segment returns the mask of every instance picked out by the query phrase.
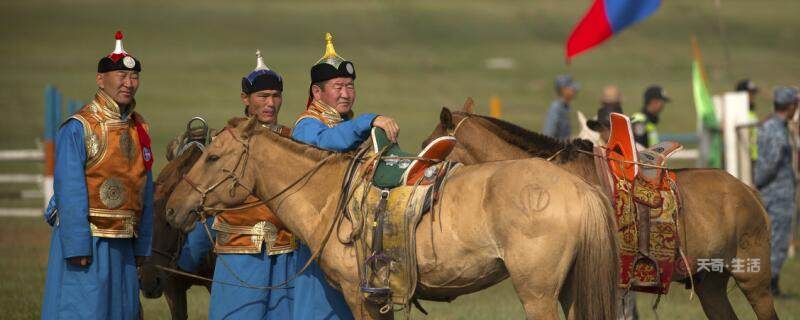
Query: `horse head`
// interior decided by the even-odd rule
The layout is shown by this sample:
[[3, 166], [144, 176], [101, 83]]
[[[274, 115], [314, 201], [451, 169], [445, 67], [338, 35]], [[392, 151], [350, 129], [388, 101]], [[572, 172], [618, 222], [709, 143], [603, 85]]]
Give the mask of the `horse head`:
[[175, 187], [166, 205], [166, 218], [170, 225], [185, 232], [191, 231], [199, 214], [216, 209], [230, 208], [242, 204], [249, 195], [253, 194], [255, 188], [256, 166], [247, 164], [250, 157], [250, 133], [258, 122], [244, 118], [235, 118], [230, 121], [227, 127], [216, 135], [200, 157], [189, 171]]

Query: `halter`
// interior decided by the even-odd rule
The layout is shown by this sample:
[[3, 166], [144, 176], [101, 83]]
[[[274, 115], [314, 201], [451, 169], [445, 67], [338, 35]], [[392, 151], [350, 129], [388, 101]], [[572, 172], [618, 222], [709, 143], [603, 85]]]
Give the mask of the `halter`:
[[[228, 132], [234, 140], [241, 144], [244, 148], [232, 170], [224, 169], [221, 170], [227, 174], [219, 180], [208, 187], [204, 188], [190, 179], [185, 173], [182, 178], [196, 191], [200, 194], [201, 201], [196, 211], [199, 213], [209, 210], [216, 211], [227, 211], [238, 210], [253, 207], [264, 203], [260, 201], [251, 203], [247, 203], [242, 206], [234, 208], [213, 208], [205, 206], [206, 199], [208, 194], [228, 180], [234, 180], [229, 190], [229, 196], [234, 196], [237, 187], [241, 186], [247, 190], [249, 194], [253, 194], [253, 188], [248, 189], [245, 185], [240, 182], [246, 170], [247, 164], [249, 159], [250, 139], [244, 141], [235, 136], [231, 128], [226, 128], [223, 132]], [[241, 171], [239, 176], [235, 175], [237, 171]], [[241, 169], [239, 170], [240, 165]]]
[[457, 123], [453, 131], [449, 131], [448, 134], [450, 136], [454, 138], [458, 130], [464, 122], [470, 118], [472, 117], [469, 115], [465, 115], [465, 117]]

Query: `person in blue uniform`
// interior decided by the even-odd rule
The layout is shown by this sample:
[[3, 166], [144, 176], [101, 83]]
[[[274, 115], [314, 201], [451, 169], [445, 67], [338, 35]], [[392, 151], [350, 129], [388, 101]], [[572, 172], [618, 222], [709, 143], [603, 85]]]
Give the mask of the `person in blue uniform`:
[[[304, 319], [293, 314], [294, 287], [290, 284], [284, 288], [270, 290], [257, 287], [277, 286], [283, 283], [296, 273], [297, 255], [294, 251], [297, 247], [294, 237], [266, 205], [251, 208], [222, 212], [214, 218], [211, 229], [215, 234], [214, 250], [217, 255], [213, 278], [216, 282], [212, 286], [208, 319]], [[245, 107], [245, 114], [256, 119], [260, 125], [284, 136], [289, 136], [289, 128], [278, 124], [277, 119], [282, 103], [283, 81], [282, 77], [268, 68], [262, 59], [260, 51], [257, 51], [257, 61], [255, 70], [242, 79], [241, 99]], [[254, 202], [259, 200], [252, 196], [244, 202]], [[206, 240], [205, 228], [200, 225]]]
[[[352, 110], [356, 95], [355, 82], [356, 75], [353, 63], [342, 58], [336, 54], [330, 34], [326, 34], [326, 47], [325, 54], [311, 69], [311, 83], [307, 108], [296, 120], [292, 135], [295, 140], [324, 149], [340, 152], [353, 150], [369, 137], [372, 127], [379, 127], [385, 130], [391, 140], [396, 141], [399, 131], [399, 127], [393, 118], [369, 113], [356, 116]], [[295, 282], [295, 316], [306, 319], [349, 319], [353, 317], [345, 302], [341, 292], [331, 288], [318, 264], [314, 262]], [[298, 249], [299, 258], [297, 262], [304, 264], [311, 255], [310, 249], [302, 243]]]
[[54, 183], [54, 194], [48, 212], [48, 222], [53, 225], [41, 319], [139, 319], [140, 306], [137, 267], [151, 252], [153, 186], [151, 170], [153, 156], [151, 152], [147, 126], [142, 117], [134, 111], [136, 104], [134, 97], [139, 86], [140, 62], [122, 48], [122, 34], [117, 31], [115, 51], [99, 60], [96, 78], [98, 90], [93, 100], [64, 123], [59, 130], [56, 140]]

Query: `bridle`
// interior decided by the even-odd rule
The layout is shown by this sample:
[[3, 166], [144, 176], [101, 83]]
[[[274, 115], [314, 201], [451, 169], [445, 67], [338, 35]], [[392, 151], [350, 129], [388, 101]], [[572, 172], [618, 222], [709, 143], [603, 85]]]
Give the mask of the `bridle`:
[[463, 119], [460, 120], [456, 125], [452, 131], [449, 131], [447, 132], [449, 136], [454, 137], [457, 133], [458, 129], [459, 129], [465, 121], [472, 117], [470, 116], [472, 115], [466, 114]]

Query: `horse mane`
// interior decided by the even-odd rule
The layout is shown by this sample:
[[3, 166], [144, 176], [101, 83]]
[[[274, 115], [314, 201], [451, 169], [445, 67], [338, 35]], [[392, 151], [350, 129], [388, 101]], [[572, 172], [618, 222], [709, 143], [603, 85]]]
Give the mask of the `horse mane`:
[[290, 137], [286, 137], [275, 132], [263, 126], [259, 125], [258, 121], [253, 118], [239, 118], [231, 118], [227, 123], [236, 127], [242, 124], [243, 121], [247, 121], [241, 131], [243, 135], [247, 137], [262, 136], [288, 148], [292, 152], [304, 155], [318, 161], [332, 154], [339, 154], [341, 158], [351, 157], [354, 152], [346, 152], [340, 153], [322, 149], [312, 145], [305, 144], [295, 140]]
[[592, 152], [594, 146], [592, 142], [584, 139], [561, 140], [536, 132], [521, 127], [513, 123], [492, 117], [462, 112], [463, 111], [455, 111], [452, 113], [467, 117], [475, 117], [484, 121], [482, 123], [488, 124], [486, 128], [506, 142], [522, 149], [533, 157], [548, 158], [558, 153], [560, 162], [567, 162], [575, 160], [579, 156], [581, 151]]

